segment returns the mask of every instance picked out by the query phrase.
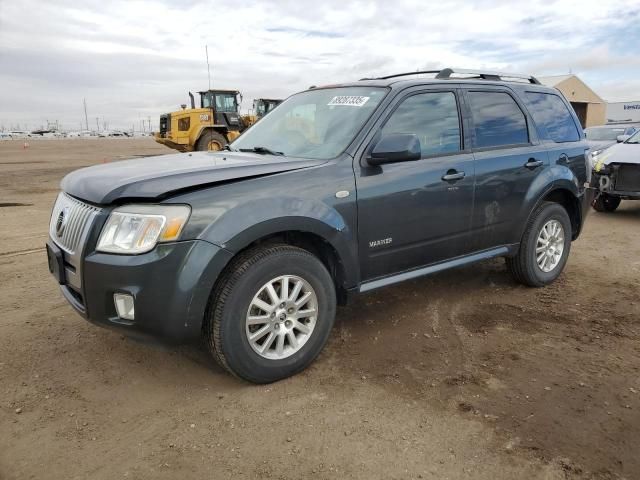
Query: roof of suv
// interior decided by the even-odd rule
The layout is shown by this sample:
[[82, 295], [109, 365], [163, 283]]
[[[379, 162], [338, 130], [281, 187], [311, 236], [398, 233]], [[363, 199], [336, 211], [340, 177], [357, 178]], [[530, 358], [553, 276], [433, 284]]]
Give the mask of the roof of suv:
[[[535, 76], [502, 72], [492, 72], [475, 70], [446, 68], [441, 70], [418, 71], [401, 73], [375, 78], [364, 78], [356, 82], [348, 82], [343, 84], [329, 85], [325, 85], [318, 87], [310, 87], [310, 89], [317, 88], [327, 88], [341, 86], [366, 86], [387, 87], [421, 85], [427, 83], [445, 83], [451, 81], [463, 82], [470, 81], [486, 84], [503, 85], [507, 83], [512, 84], [527, 85], [551, 89], [541, 84]], [[433, 74], [434, 78], [416, 78], [420, 75], [426, 74]]]

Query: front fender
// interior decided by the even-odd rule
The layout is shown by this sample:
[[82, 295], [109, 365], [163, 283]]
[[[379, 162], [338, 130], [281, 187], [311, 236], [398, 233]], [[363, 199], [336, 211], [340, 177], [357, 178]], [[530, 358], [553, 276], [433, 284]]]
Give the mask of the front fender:
[[265, 198], [248, 201], [225, 211], [201, 233], [200, 238], [220, 246], [232, 252], [238, 252], [257, 240], [282, 232], [293, 231], [313, 234], [321, 238], [332, 246], [343, 265], [346, 286], [353, 286], [358, 282], [357, 254], [354, 250], [356, 244], [356, 232], [351, 229], [340, 211], [316, 199], [304, 199], [286, 196], [287, 197]]

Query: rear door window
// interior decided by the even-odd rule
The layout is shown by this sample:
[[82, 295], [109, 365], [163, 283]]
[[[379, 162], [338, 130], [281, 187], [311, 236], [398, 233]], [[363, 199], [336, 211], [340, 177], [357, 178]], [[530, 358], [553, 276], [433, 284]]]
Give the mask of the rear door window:
[[468, 94], [472, 119], [474, 126], [476, 148], [499, 147], [503, 146], [529, 144], [529, 138], [526, 119], [524, 114], [511, 95], [505, 92], [475, 91], [469, 91]]
[[526, 92], [527, 104], [540, 133], [543, 138], [547, 138], [559, 143], [564, 142], [574, 142], [579, 140], [580, 136], [572, 116], [566, 105], [561, 98], [553, 94], [534, 92]]

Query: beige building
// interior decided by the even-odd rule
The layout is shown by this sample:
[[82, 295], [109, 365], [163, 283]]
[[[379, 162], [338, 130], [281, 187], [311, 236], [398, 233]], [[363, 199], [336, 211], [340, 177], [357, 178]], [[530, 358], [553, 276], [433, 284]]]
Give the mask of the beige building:
[[541, 83], [548, 86], [554, 87], [561, 91], [566, 98], [572, 105], [581, 123], [584, 128], [597, 125], [602, 125], [606, 123], [606, 102], [582, 81], [575, 75], [574, 74], [563, 75], [543, 77], [538, 77]]

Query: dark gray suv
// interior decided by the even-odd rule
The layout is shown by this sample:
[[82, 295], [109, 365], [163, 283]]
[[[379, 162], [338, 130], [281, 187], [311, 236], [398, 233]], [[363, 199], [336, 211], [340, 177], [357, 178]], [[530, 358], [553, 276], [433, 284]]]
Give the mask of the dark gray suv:
[[430, 73], [432, 78], [416, 78], [416, 72], [315, 88], [291, 96], [224, 150], [144, 158], [85, 168], [65, 176], [52, 213], [47, 248], [50, 269], [69, 303], [89, 321], [135, 336], [183, 342], [203, 336], [220, 365], [241, 378], [258, 383], [271, 382], [302, 371], [320, 353], [330, 334], [337, 305], [345, 303], [351, 293], [366, 291], [492, 257], [503, 257], [516, 281], [539, 288], [557, 279], [566, 264], [571, 244], [580, 233], [591, 199], [585, 152], [588, 147], [574, 112], [558, 91], [541, 85], [534, 77], [447, 69]]

